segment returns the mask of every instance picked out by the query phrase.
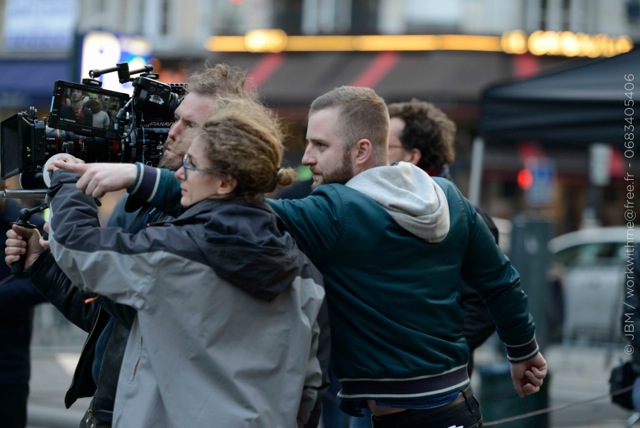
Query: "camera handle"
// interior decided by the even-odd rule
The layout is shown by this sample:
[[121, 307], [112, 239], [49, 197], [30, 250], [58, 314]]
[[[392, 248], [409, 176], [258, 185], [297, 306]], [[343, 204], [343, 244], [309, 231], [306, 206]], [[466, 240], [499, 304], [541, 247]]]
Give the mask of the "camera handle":
[[115, 129], [121, 137], [124, 137], [126, 131], [125, 127], [127, 116], [127, 111], [133, 103], [133, 98], [129, 98], [129, 99], [121, 109], [117, 112], [116, 117]]
[[[37, 226], [29, 222], [32, 215], [43, 211], [48, 208], [49, 204], [45, 202], [44, 204], [37, 206], [33, 208], [22, 208], [19, 212], [17, 221], [10, 223], [13, 225], [18, 225], [27, 228], [36, 228]], [[11, 273], [16, 276], [19, 277], [24, 274], [25, 258], [26, 256], [22, 255], [19, 260], [11, 265]]]
[[129, 69], [129, 64], [126, 62], [116, 63], [116, 67], [107, 68], [102, 70], [98, 69], [90, 70], [89, 74], [92, 79], [96, 79], [100, 76], [104, 74], [112, 72], [117, 71], [118, 75], [119, 82], [122, 84], [131, 81], [131, 75], [145, 72], [149, 72], [153, 70], [153, 65], [146, 65], [139, 69], [131, 71]]

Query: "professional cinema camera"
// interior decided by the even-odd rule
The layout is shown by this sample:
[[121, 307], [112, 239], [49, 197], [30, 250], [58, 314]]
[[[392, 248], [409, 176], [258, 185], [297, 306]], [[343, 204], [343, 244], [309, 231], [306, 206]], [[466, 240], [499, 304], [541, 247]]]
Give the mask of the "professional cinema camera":
[[[66, 153], [88, 162], [106, 162], [129, 163], [138, 161], [155, 166], [162, 155], [162, 149], [174, 117], [174, 113], [185, 93], [186, 84], [167, 84], [158, 81], [152, 66], [148, 65], [138, 70], [130, 71], [128, 63], [118, 63], [114, 68], [89, 71], [90, 78], [82, 80], [82, 84], [63, 81], [55, 81], [49, 117], [42, 121], [38, 120], [36, 109], [32, 107], [3, 121], [0, 127], [0, 178], [5, 179], [20, 174], [21, 189], [44, 189], [48, 184], [48, 174], [44, 165], [56, 154]], [[133, 95], [104, 89], [97, 77], [117, 70], [120, 83], [132, 82]], [[136, 78], [130, 76], [140, 73]]]

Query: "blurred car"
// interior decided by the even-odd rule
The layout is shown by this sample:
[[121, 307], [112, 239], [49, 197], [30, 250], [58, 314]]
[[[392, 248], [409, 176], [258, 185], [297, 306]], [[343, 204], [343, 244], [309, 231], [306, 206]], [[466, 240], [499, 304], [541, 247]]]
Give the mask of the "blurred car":
[[566, 343], [581, 342], [597, 342], [608, 343], [621, 341], [620, 320], [623, 303], [625, 272], [626, 265], [633, 253], [633, 247], [638, 241], [632, 230], [624, 227], [598, 227], [571, 232], [552, 239], [548, 245], [551, 255], [550, 278], [553, 292], [564, 303], [556, 310], [563, 310], [560, 321], [562, 341]]

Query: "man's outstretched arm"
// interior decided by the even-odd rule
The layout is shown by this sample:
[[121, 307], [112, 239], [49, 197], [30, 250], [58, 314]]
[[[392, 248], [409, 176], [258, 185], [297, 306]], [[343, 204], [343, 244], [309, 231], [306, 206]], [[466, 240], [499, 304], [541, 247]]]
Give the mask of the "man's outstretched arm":
[[95, 163], [89, 164], [59, 161], [53, 162], [53, 166], [82, 175], [75, 186], [84, 194], [99, 198], [108, 192], [126, 189], [130, 195], [159, 209], [166, 214], [177, 216], [181, 211], [180, 199], [181, 195], [179, 182], [172, 171], [166, 169], [150, 167], [140, 163], [128, 164]]
[[98, 163], [87, 164], [78, 159], [62, 158], [52, 163], [55, 167], [82, 175], [75, 186], [83, 193], [98, 198], [103, 197], [106, 193], [129, 188], [136, 181], [137, 168], [136, 164]]

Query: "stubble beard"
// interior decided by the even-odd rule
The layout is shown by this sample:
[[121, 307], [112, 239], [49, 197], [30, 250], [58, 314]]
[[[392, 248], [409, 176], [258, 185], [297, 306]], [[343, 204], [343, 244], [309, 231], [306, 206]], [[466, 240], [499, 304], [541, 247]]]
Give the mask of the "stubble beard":
[[165, 152], [158, 163], [158, 167], [168, 169], [172, 171], [176, 171], [181, 165], [181, 158], [174, 153], [169, 154], [169, 152]]
[[179, 146], [174, 139], [165, 141], [165, 147], [168, 143], [172, 150], [170, 151], [164, 151], [160, 160], [157, 167], [168, 169], [172, 171], [178, 170], [182, 165], [182, 157], [184, 156], [184, 152], [182, 155], [176, 150]]
[[322, 174], [322, 182], [318, 183], [314, 181], [312, 184], [311, 188], [314, 189], [320, 185], [325, 184], [346, 184], [354, 175], [353, 167], [352, 166], [349, 151], [345, 151], [341, 160], [341, 164], [337, 166], [334, 170], [329, 171]]

